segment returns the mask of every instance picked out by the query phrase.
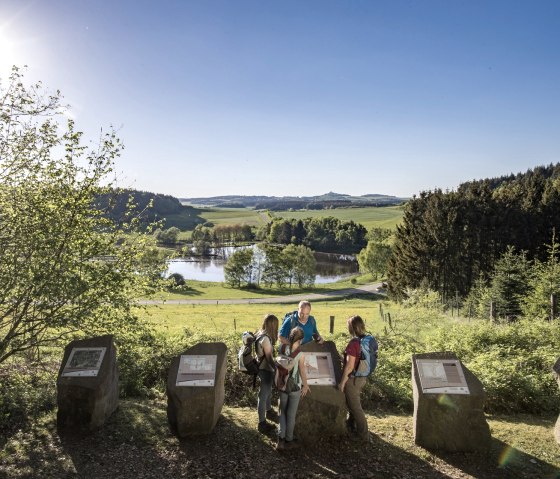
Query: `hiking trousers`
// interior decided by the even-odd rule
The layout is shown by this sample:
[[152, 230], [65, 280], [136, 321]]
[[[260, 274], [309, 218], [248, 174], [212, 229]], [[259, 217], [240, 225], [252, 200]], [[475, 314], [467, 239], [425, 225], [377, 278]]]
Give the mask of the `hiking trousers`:
[[279, 392], [280, 400], [279, 434], [280, 438], [288, 441], [292, 441], [297, 411], [301, 395], [301, 390], [300, 390], [289, 393]]
[[258, 373], [260, 380], [260, 387], [258, 397], [258, 407], [257, 405], [258, 412], [259, 422], [266, 421], [266, 412], [271, 409], [271, 403], [272, 389], [274, 373], [270, 371], [264, 369], [260, 369]]
[[348, 421], [351, 423], [355, 423], [358, 436], [363, 440], [367, 440], [369, 436], [368, 433], [368, 427], [366, 417], [361, 405], [361, 392], [366, 382], [367, 377], [350, 377], [346, 383], [344, 390], [347, 405], [349, 412], [349, 417]]

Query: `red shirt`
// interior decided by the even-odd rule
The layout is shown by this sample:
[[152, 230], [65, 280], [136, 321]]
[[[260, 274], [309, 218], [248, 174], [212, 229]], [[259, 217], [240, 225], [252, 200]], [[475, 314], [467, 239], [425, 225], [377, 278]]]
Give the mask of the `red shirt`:
[[361, 347], [359, 338], [353, 338], [348, 344], [344, 352], [344, 362], [343, 367], [345, 367], [347, 360], [347, 356], [354, 356], [355, 360], [353, 372], [357, 369], [359, 364], [361, 353]]

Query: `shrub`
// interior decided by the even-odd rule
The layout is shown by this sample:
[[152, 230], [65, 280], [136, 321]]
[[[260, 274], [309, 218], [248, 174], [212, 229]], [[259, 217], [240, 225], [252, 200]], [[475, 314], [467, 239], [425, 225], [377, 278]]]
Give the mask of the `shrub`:
[[6, 437], [8, 432], [16, 429], [42, 412], [53, 409], [56, 404], [56, 380], [58, 369], [56, 364], [45, 365], [39, 369], [36, 365], [12, 364], [3, 367], [0, 371], [0, 429], [7, 433], [0, 435]]

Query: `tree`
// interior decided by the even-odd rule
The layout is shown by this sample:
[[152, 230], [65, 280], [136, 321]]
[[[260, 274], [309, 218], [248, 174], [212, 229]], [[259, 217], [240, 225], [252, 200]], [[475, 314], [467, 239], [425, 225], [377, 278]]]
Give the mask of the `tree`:
[[530, 270], [530, 262], [528, 261], [524, 252], [517, 254], [513, 247], [509, 247], [496, 264], [490, 287], [490, 294], [493, 301], [495, 302], [497, 315], [509, 319], [515, 319], [521, 315], [521, 306], [522, 300], [527, 290]]
[[249, 248], [241, 249], [234, 252], [230, 255], [226, 264], [224, 267], [224, 274], [226, 282], [233, 287], [241, 287], [243, 282], [248, 284], [252, 282], [253, 263], [253, 250]]
[[282, 251], [282, 255], [290, 285], [295, 281], [301, 289], [304, 286], [313, 286], [316, 272], [316, 261], [311, 250], [303, 245], [296, 245], [290, 244]]
[[0, 251], [0, 363], [18, 353], [48, 345], [77, 333], [84, 332], [93, 335], [141, 328], [134, 311], [134, 299], [155, 287], [153, 280], [164, 268], [164, 262], [154, 262], [150, 249], [150, 237], [138, 232], [138, 216], [126, 215], [122, 224], [116, 226], [107, 213], [95, 207], [97, 197], [115, 191], [110, 176], [115, 158], [120, 155], [122, 145], [113, 131], [102, 135], [95, 150], [81, 144], [82, 133], [76, 130], [73, 120], [65, 120], [64, 126], [58, 124], [64, 119], [60, 93], [46, 94], [41, 84], [25, 86], [22, 72], [14, 67], [6, 85], [0, 82]]
[[551, 307], [551, 295], [555, 294], [560, 297], [560, 245], [556, 240], [555, 234], [553, 235], [552, 244], [548, 245], [548, 257], [547, 261], [543, 262], [536, 260], [532, 266], [526, 295], [523, 297], [521, 306], [524, 316], [536, 319], [549, 319]]
[[369, 273], [374, 277], [382, 276], [386, 273], [389, 259], [391, 255], [392, 251], [390, 246], [376, 241], [369, 241], [366, 248], [362, 249], [357, 258], [359, 265], [360, 271]]
[[162, 231], [160, 230], [156, 237], [158, 242], [165, 244], [176, 244], [180, 233], [180, 230], [176, 227], [171, 227]]

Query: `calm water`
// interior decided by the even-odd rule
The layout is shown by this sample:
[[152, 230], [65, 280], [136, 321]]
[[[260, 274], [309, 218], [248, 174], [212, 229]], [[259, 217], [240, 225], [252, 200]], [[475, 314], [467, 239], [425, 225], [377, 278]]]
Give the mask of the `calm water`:
[[[237, 248], [231, 247], [212, 252], [215, 254], [221, 254], [219, 256], [208, 258], [197, 258], [197, 257], [177, 259], [169, 261], [167, 274], [179, 273], [186, 279], [217, 282], [221, 282], [225, 281], [223, 267], [227, 261], [226, 257]], [[357, 273], [358, 269], [357, 263], [353, 256], [347, 255], [340, 255], [320, 253], [316, 253], [315, 257], [317, 261], [317, 274], [315, 280], [315, 284], [322, 284], [334, 282]]]

